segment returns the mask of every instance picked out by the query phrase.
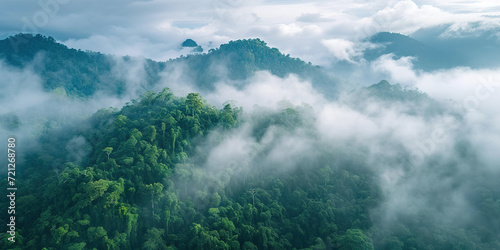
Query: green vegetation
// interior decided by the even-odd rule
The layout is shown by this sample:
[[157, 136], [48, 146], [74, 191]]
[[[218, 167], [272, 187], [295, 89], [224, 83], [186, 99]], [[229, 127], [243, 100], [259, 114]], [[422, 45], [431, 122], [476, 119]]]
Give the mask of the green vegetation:
[[[486, 233], [475, 228], [468, 229], [430, 228], [436, 235], [425, 234], [418, 221], [402, 221], [397, 231], [375, 227], [369, 214], [383, 198], [364, 155], [347, 151], [342, 147], [335, 149], [318, 147], [313, 149], [314, 154], [297, 160], [291, 165], [296, 167], [284, 170], [290, 163], [268, 163], [266, 154], [273, 150], [260, 143], [256, 152], [262, 155], [249, 162], [222, 162], [215, 169], [205, 165], [209, 157], [206, 144], [211, 138], [221, 142], [251, 120], [250, 141], [262, 142], [270, 131], [286, 136], [288, 132], [299, 131], [314, 140], [316, 136], [308, 107], [287, 108], [279, 112], [262, 110], [243, 120], [242, 110], [226, 105], [221, 111], [206, 103], [199, 94], [190, 94], [185, 98], [177, 98], [167, 88], [159, 93], [148, 92], [119, 111], [111, 109], [98, 111], [83, 126], [67, 131], [54, 131], [42, 137], [40, 142], [44, 147], [26, 157], [26, 169], [20, 171], [19, 186], [23, 186], [18, 199], [19, 241], [17, 245], [2, 241], [9, 247], [21, 249], [292, 249], [373, 249], [377, 247], [386, 249], [467, 248], [474, 245], [484, 249], [500, 245], [495, 238], [479, 238]], [[56, 146], [65, 144], [76, 136], [83, 137], [88, 143], [88, 155], [80, 162], [69, 159], [70, 149]]]
[[[0, 58], [5, 60], [9, 64], [20, 68], [29, 65], [33, 65], [33, 71], [41, 76], [44, 88], [48, 92], [65, 93], [70, 96], [85, 98], [101, 92], [111, 95], [121, 96], [131, 90], [127, 88], [127, 84], [122, 72], [114, 72], [119, 60], [132, 65], [140, 63], [139, 67], [144, 70], [141, 81], [141, 88], [149, 90], [158, 85], [161, 79], [161, 72], [169, 73], [178, 65], [188, 66], [183, 73], [186, 78], [190, 78], [202, 90], [213, 89], [215, 83], [223, 79], [236, 80], [242, 80], [246, 79], [258, 70], [266, 70], [279, 77], [283, 77], [289, 74], [295, 74], [305, 80], [311, 80], [314, 86], [329, 96], [335, 96], [338, 80], [329, 75], [321, 68], [281, 53], [278, 49], [268, 47], [266, 43], [258, 39], [253, 39], [232, 41], [206, 53], [201, 53], [185, 56], [165, 62], [158, 62], [146, 59], [127, 57], [120, 58], [102, 54], [98, 52], [75, 50], [58, 43], [51, 37], [46, 37], [41, 35], [19, 34], [0, 41]], [[182, 44], [189, 47], [197, 43], [189, 39]], [[202, 52], [201, 46], [195, 46], [195, 52]]]
[[[118, 76], [111, 71], [116, 63], [112, 58], [98, 52], [84, 51], [66, 48], [66, 46], [58, 43], [51, 37], [46, 37], [41, 35], [21, 34], [14, 36], [0, 41], [0, 57], [10, 64], [19, 68], [31, 65], [35, 73], [40, 74], [43, 82], [44, 89], [48, 92], [56, 90], [63, 91], [71, 96], [81, 97], [85, 97], [93, 95], [98, 91], [103, 91], [107, 93], [112, 93], [119, 96], [126, 91], [126, 83]], [[151, 60], [145, 60], [145, 86], [151, 86], [157, 83], [159, 79], [158, 73], [162, 70], [162, 63], [158, 63]], [[128, 57], [124, 57], [125, 62], [132, 59]]]
[[217, 49], [212, 49], [208, 53], [191, 55], [172, 60], [166, 62], [167, 67], [173, 65], [180, 63], [187, 65], [186, 72], [201, 89], [213, 89], [215, 83], [226, 78], [230, 80], [242, 80], [247, 79], [257, 71], [262, 70], [266, 70], [279, 77], [284, 77], [290, 74], [295, 74], [304, 80], [310, 80], [315, 88], [329, 96], [335, 96], [338, 80], [328, 74], [322, 68], [281, 53], [277, 48], [271, 48], [263, 41], [259, 39], [249, 39], [245, 40], [230, 41], [228, 44], [223, 44]]
[[[206, 102], [199, 93], [190, 93], [183, 97], [174, 96], [166, 87], [160, 93], [147, 91], [121, 108], [100, 109], [89, 118], [68, 122], [63, 114], [59, 124], [39, 114], [40, 137], [31, 137], [29, 150], [19, 150], [16, 174], [16, 243], [8, 242], [5, 232], [0, 232], [0, 249], [500, 249], [500, 186], [494, 173], [488, 179], [483, 176], [491, 172], [478, 171], [484, 162], [466, 139], [458, 140], [445, 152], [452, 156], [430, 155], [412, 170], [403, 144], [391, 145], [393, 133], [358, 138], [369, 140], [361, 142], [340, 139], [328, 142], [320, 132], [315, 111], [307, 103], [297, 107], [287, 103], [279, 110], [255, 106], [252, 113], [226, 103], [220, 110]], [[242, 84], [258, 70], [267, 70], [279, 77], [295, 74], [312, 82], [319, 91], [336, 88], [331, 78], [319, 68], [283, 54], [258, 39], [233, 41], [205, 54], [191, 55], [162, 63], [146, 60], [146, 86], [155, 86], [159, 72], [180, 65], [186, 66], [186, 73], [202, 88], [210, 89], [223, 77]], [[2, 57], [10, 64], [19, 67], [33, 63], [36, 72], [42, 76], [46, 90], [59, 97], [67, 95], [84, 99], [100, 91], [122, 94], [126, 92], [124, 79], [112, 77], [113, 61], [98, 53], [71, 50], [43, 36], [18, 35], [17, 39], [27, 39], [27, 44], [20, 43], [18, 52], [6, 47], [9, 40], [0, 41]], [[339, 103], [340, 109], [351, 109], [348, 114], [369, 110], [375, 122], [380, 109], [372, 108], [377, 105], [396, 109], [408, 119], [431, 121], [445, 111], [438, 103], [419, 91], [382, 81], [377, 84], [346, 94]], [[0, 126], [9, 131], [21, 131], [26, 122], [13, 113], [0, 114]], [[399, 177], [395, 190], [401, 188], [412, 197], [395, 197], [397, 204], [388, 204], [387, 182], [391, 182], [391, 174]], [[454, 221], [457, 211], [471, 211], [471, 214], [458, 214], [468, 220]], [[376, 158], [367, 147], [372, 147], [384, 157]], [[449, 203], [463, 205], [464, 209], [450, 209]], [[46, 62], [37, 64], [36, 58], [41, 52]], [[346, 114], [333, 121], [341, 124], [348, 118]], [[8, 200], [2, 198], [0, 207], [8, 208]], [[0, 216], [0, 224], [7, 224], [8, 216]], [[220, 73], [217, 66], [225, 67], [228, 72]], [[7, 180], [3, 177], [0, 186], [7, 187]], [[127, 63], [134, 58], [119, 58]], [[388, 124], [399, 116], [390, 116]], [[473, 170], [457, 171], [458, 167]], [[388, 125], [374, 123], [373, 127]]]
[[[76, 131], [46, 135], [40, 140], [45, 145], [51, 145], [27, 157], [28, 168], [22, 171], [22, 191], [19, 200], [20, 235], [24, 238], [23, 248], [70, 249], [164, 249], [170, 248], [211, 249], [267, 249], [332, 247], [373, 246], [367, 234], [371, 224], [366, 212], [374, 205], [378, 195], [368, 173], [335, 167], [339, 160], [326, 155], [316, 162], [305, 165], [285, 175], [271, 168], [256, 168], [246, 175], [244, 183], [240, 182], [241, 176], [231, 174], [227, 180], [214, 180], [210, 174], [203, 175], [203, 155], [196, 154], [201, 141], [212, 131], [230, 132], [238, 127], [240, 110], [227, 105], [220, 111], [207, 104], [196, 94], [189, 94], [187, 98], [176, 98], [167, 89], [157, 94], [149, 92], [120, 111], [100, 110], [81, 128]], [[258, 140], [266, 129], [273, 127], [288, 130], [307, 124], [299, 111], [289, 109], [282, 112], [255, 117], [254, 137]], [[70, 140], [75, 134], [83, 137], [90, 143], [91, 151], [81, 164], [66, 161], [68, 152], [56, 147]]]

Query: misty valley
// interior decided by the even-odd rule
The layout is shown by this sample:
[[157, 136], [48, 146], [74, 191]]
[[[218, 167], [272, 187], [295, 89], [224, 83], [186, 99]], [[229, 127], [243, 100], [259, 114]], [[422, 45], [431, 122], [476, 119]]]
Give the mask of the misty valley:
[[[235, 40], [206, 51], [191, 38], [182, 43], [188, 54], [164, 62], [139, 57], [111, 55], [69, 48], [50, 37], [32, 34], [19, 34], [0, 41], [0, 130], [4, 141], [0, 146], [2, 153], [15, 148], [8, 137], [15, 138], [16, 165], [15, 232], [9, 233], [6, 226], [0, 232], [0, 249], [500, 249], [500, 172], [498, 161], [500, 126], [496, 94], [498, 74], [467, 53], [459, 54], [399, 34], [382, 32], [365, 41], [375, 44], [359, 59], [364, 65], [341, 61], [330, 67], [318, 66], [283, 53], [260, 39]], [[462, 91], [473, 79], [481, 79], [461, 99], [440, 98], [438, 93]], [[379, 72], [391, 68], [400, 73], [400, 82], [386, 81]], [[9, 187], [7, 168], [2, 168], [1, 187]], [[13, 200], [2, 194], [1, 207], [7, 209]], [[406, 68], [410, 56], [417, 58], [411, 71]], [[7, 225], [12, 221], [2, 212], [0, 224]], [[457, 85], [439, 87], [442, 81], [455, 81]], [[405, 81], [417, 82], [418, 88], [406, 85]], [[375, 73], [367, 68], [381, 69]]]

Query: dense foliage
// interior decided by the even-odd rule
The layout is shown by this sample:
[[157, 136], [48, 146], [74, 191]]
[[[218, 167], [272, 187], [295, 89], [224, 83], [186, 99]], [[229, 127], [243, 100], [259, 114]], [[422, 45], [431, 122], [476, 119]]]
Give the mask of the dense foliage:
[[[123, 79], [113, 73], [113, 68], [116, 64], [115, 60], [110, 56], [105, 55], [98, 52], [84, 51], [67, 48], [66, 46], [56, 42], [52, 37], [46, 37], [41, 35], [19, 34], [0, 41], [0, 57], [9, 64], [18, 67], [22, 67], [31, 66], [36, 74], [40, 74], [43, 82], [43, 86], [46, 91], [63, 91], [70, 96], [83, 97], [90, 96], [99, 91], [120, 95], [125, 91], [126, 85]], [[145, 60], [144, 65], [145, 73], [145, 85], [154, 85], [160, 80], [158, 75], [162, 68], [162, 63], [155, 62], [151, 60]], [[122, 60], [132, 60], [128, 56]]]
[[[128, 57], [114, 57], [96, 52], [71, 49], [62, 44], [56, 42], [53, 38], [40, 35], [19, 34], [0, 41], [0, 59], [5, 60], [8, 64], [18, 67], [32, 66], [35, 73], [40, 74], [46, 91], [54, 91], [63, 92], [69, 96], [86, 97], [91, 96], [100, 91], [107, 94], [120, 96], [128, 91], [126, 80], [123, 76], [126, 72], [117, 72], [118, 64], [128, 64], [134, 67], [139, 67], [141, 75], [140, 87], [146, 90], [154, 89], [161, 81], [161, 72], [171, 73], [179, 65], [185, 65], [184, 77], [192, 79], [194, 84], [202, 89], [211, 89], [217, 81], [227, 78], [231, 80], [241, 80], [246, 79], [258, 70], [266, 70], [277, 76], [282, 77], [293, 73], [304, 79], [312, 80], [314, 86], [331, 96], [335, 94], [336, 85], [338, 80], [329, 75], [321, 68], [283, 54], [277, 48], [271, 48], [264, 42], [259, 39], [253, 39], [232, 41], [206, 53], [201, 53], [185, 56], [165, 62], [158, 62], [148, 59]], [[193, 40], [189, 39], [182, 44], [189, 47], [196, 44]], [[199, 52], [203, 50], [200, 46], [195, 46], [194, 52]]]
[[[9, 242], [5, 232], [1, 232], [0, 249], [375, 249], [500, 249], [500, 186], [494, 178], [482, 178], [484, 173], [478, 171], [466, 176], [456, 170], [457, 166], [473, 168], [482, 165], [468, 141], [460, 141], [446, 152], [455, 154], [451, 162], [435, 156], [430, 157], [410, 174], [425, 176], [425, 172], [432, 171], [434, 178], [428, 181], [449, 183], [453, 190], [466, 190], [460, 198], [469, 206], [473, 220], [454, 223], [438, 216], [449, 212], [446, 202], [457, 197], [447, 197], [422, 183], [407, 191], [427, 206], [417, 208], [409, 207], [397, 212], [380, 210], [388, 199], [379, 178], [381, 168], [400, 163], [391, 160], [405, 160], [400, 145], [389, 149], [394, 158], [370, 159], [365, 146], [369, 144], [384, 152], [390, 141], [380, 140], [378, 146], [371, 142], [341, 141], [325, 142], [318, 130], [313, 108], [307, 105], [295, 106], [285, 103], [278, 110], [259, 107], [250, 112], [225, 104], [221, 110], [209, 104], [199, 94], [191, 93], [184, 97], [175, 97], [168, 88], [158, 93], [148, 92], [119, 109], [101, 109], [86, 120], [51, 126], [51, 121], [43, 122], [41, 137], [29, 142], [30, 150], [20, 153], [17, 172], [16, 244]], [[188, 65], [187, 72], [198, 84], [210, 89], [222, 76], [242, 83], [256, 71], [267, 70], [281, 78], [291, 73], [310, 79], [319, 89], [328, 77], [319, 68], [282, 54], [258, 39], [234, 41], [206, 54], [191, 55], [160, 64], [151, 61], [151, 85], [160, 69], [168, 70], [176, 63]], [[36, 61], [37, 54], [45, 50], [44, 60], [52, 62], [36, 70], [45, 78], [47, 90], [64, 91], [73, 96], [89, 96], [99, 90], [120, 91], [120, 80], [107, 79], [103, 87], [97, 84], [112, 67], [111, 60], [102, 54], [71, 50], [43, 36], [18, 35], [31, 43], [18, 52], [9, 54], [5, 40], [0, 42], [5, 60], [16, 67]], [[347, 94], [338, 103], [360, 112], [368, 111], [376, 119], [375, 105], [396, 109], [410, 118], [423, 117], [429, 121], [445, 112], [438, 104], [420, 91], [382, 82]], [[24, 126], [16, 116], [0, 115], [0, 122], [5, 129], [15, 131]], [[217, 64], [228, 68], [227, 75], [217, 71]], [[418, 180], [403, 176], [400, 183]], [[0, 215], [0, 223], [7, 224], [8, 217]], [[2, 199], [0, 206], [8, 208], [8, 200]], [[90, 69], [96, 65], [103, 68], [92, 73]], [[0, 186], [7, 186], [6, 179], [1, 179]], [[58, 76], [55, 70], [59, 66], [62, 73]], [[74, 77], [78, 80], [72, 83], [68, 77]]]
[[[403, 216], [397, 230], [373, 225], [371, 212], [383, 198], [374, 179], [374, 169], [370, 168], [364, 155], [356, 150], [349, 152], [346, 147], [330, 148], [315, 145], [310, 154], [296, 159], [294, 163], [269, 161], [269, 156], [274, 149], [265, 142], [270, 132], [287, 139], [291, 132], [316, 140], [318, 136], [312, 126], [310, 107], [286, 108], [279, 112], [264, 109], [245, 118], [241, 110], [228, 104], [221, 110], [209, 105], [197, 94], [190, 94], [184, 98], [177, 98], [167, 89], [157, 94], [150, 92], [119, 110], [100, 110], [79, 128], [53, 132], [42, 137], [40, 143], [45, 146], [26, 157], [26, 169], [20, 171], [20, 189], [17, 244], [10, 244], [2, 234], [3, 244], [15, 249], [282, 249], [372, 249], [378, 247], [385, 249], [438, 249], [451, 248], [468, 249], [473, 246], [486, 249], [500, 245], [493, 237], [494, 232], [483, 228], [422, 228], [425, 218], [418, 222]], [[252, 125], [249, 133], [257, 154], [250, 162], [236, 161], [219, 162], [215, 167], [206, 163], [213, 141], [219, 142], [229, 138], [251, 120]], [[77, 148], [62, 148], [57, 145], [69, 145], [75, 141], [81, 141]], [[497, 213], [494, 205], [484, 212]]]
[[[338, 159], [327, 155], [285, 175], [271, 168], [257, 168], [245, 177], [243, 184], [236, 174], [225, 180], [215, 180], [208, 175], [202, 175], [202, 156], [193, 158], [199, 141], [214, 129], [229, 132], [238, 125], [240, 110], [227, 105], [221, 111], [209, 106], [196, 94], [190, 94], [185, 98], [176, 98], [167, 89], [158, 94], [148, 92], [138, 101], [125, 107], [121, 111], [101, 110], [90, 119], [88, 127], [69, 132], [48, 135], [40, 142], [48, 146], [39, 152], [28, 157], [28, 169], [22, 172], [23, 188], [19, 202], [20, 220], [19, 245], [27, 248], [108, 249], [160, 249], [169, 247], [199, 249], [266, 249], [332, 247], [345, 247], [360, 245], [373, 249], [372, 240], [362, 231], [370, 228], [367, 210], [374, 205], [377, 194], [368, 172], [337, 167]], [[271, 113], [257, 118], [254, 136], [261, 139], [263, 131], [273, 126], [291, 130], [304, 124], [301, 114], [291, 108], [279, 113]], [[85, 139], [89, 153], [83, 160], [71, 159], [69, 149], [61, 150], [54, 145], [61, 145], [75, 138], [75, 134]]]
[[305, 80], [311, 80], [314, 87], [330, 96], [334, 96], [338, 80], [327, 74], [324, 70], [319, 67], [282, 53], [276, 48], [271, 48], [263, 41], [259, 39], [249, 39], [245, 40], [230, 41], [228, 44], [221, 45], [220, 48], [212, 49], [206, 54], [200, 54], [190, 55], [166, 62], [167, 66], [176, 65], [179, 63], [186, 65], [187, 73], [200, 88], [207, 89], [212, 89], [217, 82], [226, 78], [234, 81], [247, 79], [257, 71], [262, 70], [266, 70], [275, 75], [280, 77], [284, 77], [290, 74], [295, 74]]

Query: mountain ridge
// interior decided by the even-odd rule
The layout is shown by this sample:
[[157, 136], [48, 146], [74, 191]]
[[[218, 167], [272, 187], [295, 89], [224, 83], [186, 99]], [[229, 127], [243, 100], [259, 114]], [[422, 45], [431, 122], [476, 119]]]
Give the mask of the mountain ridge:
[[385, 54], [393, 54], [396, 59], [403, 57], [413, 57], [414, 59], [413, 64], [415, 68], [427, 71], [431, 71], [439, 69], [443, 69], [466, 65], [465, 60], [460, 54], [455, 51], [438, 48], [415, 39], [398, 33], [384, 32], [380, 32], [367, 39], [368, 42], [378, 45], [374, 48], [366, 50], [363, 57], [368, 61], [373, 61]]
[[[112, 72], [114, 65], [113, 56], [91, 51], [85, 51], [69, 48], [65, 45], [57, 42], [54, 38], [41, 35], [23, 34], [19, 34], [0, 41], [0, 57], [15, 67], [22, 67], [32, 63], [37, 55], [43, 54], [43, 67], [35, 67], [35, 72], [42, 76], [45, 91], [53, 91], [61, 86], [69, 95], [82, 98], [94, 95], [100, 91], [115, 93], [119, 96], [126, 91], [126, 83]], [[281, 78], [288, 74], [296, 74], [303, 79], [313, 81], [313, 84], [330, 92], [334, 92], [334, 87], [328, 85], [335, 85], [334, 80], [319, 67], [281, 53], [277, 48], [271, 48], [264, 42], [259, 39], [244, 39], [230, 42], [208, 52], [188, 55], [162, 62], [155, 61], [150, 59], [144, 59], [145, 80], [142, 84], [144, 89], [149, 90], [160, 82], [160, 74], [169, 66], [180, 63], [185, 63], [189, 64], [187, 75], [193, 76], [197, 86], [203, 89], [213, 89], [215, 83], [223, 79], [218, 72], [210, 72], [214, 68], [206, 67], [214, 63], [219, 65], [222, 61], [228, 72], [227, 77], [231, 80], [242, 80], [259, 70], [267, 70]], [[122, 59], [126, 61], [134, 58], [125, 55]], [[16, 45], [12, 47], [12, 40], [20, 41]]]

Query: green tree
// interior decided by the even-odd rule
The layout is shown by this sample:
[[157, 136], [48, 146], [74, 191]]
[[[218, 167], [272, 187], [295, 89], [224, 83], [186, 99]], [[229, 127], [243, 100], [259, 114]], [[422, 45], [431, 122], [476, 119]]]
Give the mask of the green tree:
[[187, 96], [186, 105], [189, 109], [189, 111], [190, 109], [193, 117], [195, 113], [199, 112], [200, 108], [204, 105], [203, 104], [201, 97], [199, 93], [189, 93]]
[[224, 128], [231, 128], [235, 126], [236, 125], [236, 121], [234, 117], [234, 112], [230, 104], [226, 104], [223, 109], [222, 112], [221, 119], [223, 123]]
[[103, 153], [104, 151], [107, 155], [107, 159], [109, 162], [109, 157], [113, 150], [113, 148], [111, 147], [107, 147], [103, 149]]
[[339, 242], [340, 249], [352, 249], [373, 250], [374, 248], [372, 240], [367, 236], [364, 234], [362, 230], [358, 229], [348, 229], [345, 235], [340, 237]]
[[155, 140], [157, 131], [156, 130], [155, 126], [151, 125], [145, 128], [144, 139], [147, 140], [152, 143]]
[[163, 241], [164, 230], [155, 228], [152, 228], [147, 230], [147, 232], [145, 236], [145, 241], [143, 244], [142, 248], [147, 250], [154, 249], [159, 249], [159, 250], [163, 249], [167, 249], [167, 247], [165, 244], [164, 239]]

